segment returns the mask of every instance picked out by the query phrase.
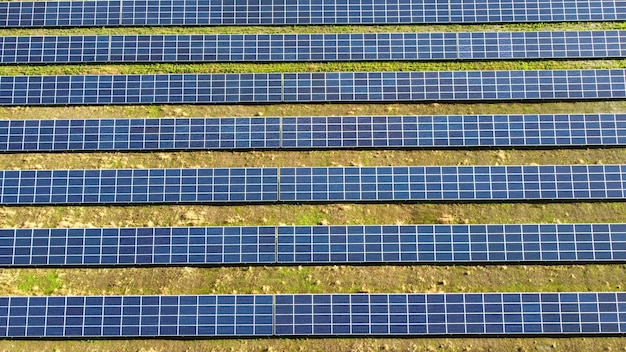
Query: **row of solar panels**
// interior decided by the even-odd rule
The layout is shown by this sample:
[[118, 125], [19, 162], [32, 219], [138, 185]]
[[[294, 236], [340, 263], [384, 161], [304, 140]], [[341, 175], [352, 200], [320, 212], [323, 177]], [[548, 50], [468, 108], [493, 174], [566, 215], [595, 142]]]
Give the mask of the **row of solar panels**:
[[0, 2], [0, 27], [118, 26], [199, 25], [254, 25], [371, 24], [452, 23], [540, 22], [566, 21], [626, 21], [626, 4], [621, 0], [404, 0], [389, 1], [369, 0], [252, 0], [212, 0], [208, 1], [190, 0], [102, 0], [97, 1]]
[[6, 64], [19, 63], [124, 63], [147, 62], [193, 62], [316, 61], [403, 60], [469, 60], [492, 59], [544, 59], [617, 58], [626, 56], [626, 31], [561, 31], [556, 32], [394, 33], [348, 34], [318, 34], [182, 35], [44, 36], [0, 37], [0, 63]]
[[441, 101], [574, 100], [601, 99], [626, 99], [626, 69], [613, 69], [609, 70], [558, 70], [395, 72], [269, 73], [229, 74], [155, 74], [133, 75], [47, 76], [0, 76], [0, 105], [158, 104], [181, 103], [262, 103], [344, 102]]
[[442, 116], [370, 116], [193, 118], [107, 119], [46, 120], [0, 120], [0, 152], [143, 150], [260, 149], [371, 148], [524, 147], [601, 146], [615, 146], [626, 145], [626, 114], [559, 114], [555, 115], [464, 115]]
[[518, 293], [378, 294], [322, 294], [145, 296], [4, 297], [0, 297], [0, 336], [15, 338], [58, 337], [180, 337], [239, 336], [418, 335], [503, 335], [578, 334], [608, 335], [626, 333], [626, 292], [574, 292], [570, 293]]
[[440, 201], [567, 200], [618, 200], [626, 198], [626, 165], [544, 165], [540, 166], [509, 166], [343, 167], [181, 169], [29, 170], [0, 171], [0, 204], [97, 204], [162, 203], [315, 202]]
[[0, 266], [96, 266], [171, 265], [311, 264], [398, 263], [425, 264], [440, 263], [575, 262], [626, 262], [626, 224], [512, 224], [508, 225], [376, 225], [203, 227], [150, 228], [29, 229], [0, 229]]

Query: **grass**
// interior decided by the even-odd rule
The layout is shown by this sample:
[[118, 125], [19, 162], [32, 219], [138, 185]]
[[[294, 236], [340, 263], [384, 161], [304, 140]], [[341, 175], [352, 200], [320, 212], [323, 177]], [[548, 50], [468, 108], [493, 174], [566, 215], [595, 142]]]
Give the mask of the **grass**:
[[124, 117], [129, 118], [186, 117], [249, 116], [257, 115], [270, 116], [288, 116], [299, 115], [308, 116], [331, 115], [399, 115], [432, 114], [436, 115], [473, 114], [534, 114], [543, 113], [547, 114], [560, 113], [614, 113], [626, 111], [626, 101], [613, 100], [613, 101], [550, 102], [498, 103], [446, 104], [433, 103], [429, 104], [420, 103], [378, 104], [316, 104], [234, 105], [161, 105], [99, 106], [17, 107], [0, 107], [0, 119], [37, 119], [43, 117], [53, 119], [73, 119], [94, 116], [110, 118]]
[[591, 202], [589, 203], [507, 203], [497, 204], [483, 203], [475, 204], [467, 203], [413, 204], [407, 203], [383, 204], [285, 205], [251, 205], [241, 206], [241, 212], [229, 206], [193, 205], [158, 205], [129, 207], [121, 206], [74, 206], [0, 207], [0, 227], [94, 227], [155, 226], [221, 226], [289, 224], [302, 225], [315, 225], [323, 220], [331, 224], [415, 224], [424, 223], [428, 224], [445, 222], [454, 223], [529, 223], [622, 222], [626, 213], [626, 207], [622, 202], [609, 203]]
[[253, 154], [245, 152], [174, 152], [166, 154], [142, 153], [114, 153], [98, 158], [93, 158], [93, 153], [22, 155], [13, 154], [0, 156], [0, 164], [7, 168], [39, 169], [70, 168], [154, 168], [163, 167], [167, 168], [188, 167], [277, 167], [300, 166], [370, 166], [379, 165], [383, 166], [424, 165], [489, 165], [568, 164], [609, 164], [621, 163], [626, 155], [625, 149], [615, 148], [600, 149], [518, 150], [506, 152], [495, 150], [486, 150], [467, 152], [430, 150], [412, 151], [402, 150], [372, 151], [364, 150], [338, 152], [334, 151], [299, 152], [287, 151], [257, 152]]
[[615, 60], [571, 60], [567, 61], [551, 60], [522, 60], [487, 62], [476, 61], [418, 62], [385, 61], [371, 62], [337, 62], [317, 63], [299, 62], [277, 63], [222, 63], [200, 64], [140, 64], [106, 65], [99, 64], [89, 65], [62, 65], [58, 66], [36, 65], [0, 66], [0, 75], [87, 75], [110, 74], [164, 74], [169, 73], [178, 74], [230, 73], [317, 72], [416, 71], [498, 70], [540, 70], [571, 69], [575, 70], [586, 69], [616, 69], [626, 67], [626, 60], [617, 59]]
[[378, 351], [425, 351], [429, 352], [494, 351], [568, 351], [572, 352], [599, 351], [624, 351], [619, 339], [611, 338], [573, 338], [561, 339], [547, 338], [528, 339], [524, 338], [509, 338], [506, 347], [501, 343], [502, 339], [490, 338], [468, 338], [464, 339], [440, 338], [407, 339], [373, 338], [350, 339], [346, 338], [324, 339], [300, 339], [218, 340], [123, 340], [88, 342], [80, 341], [14, 341], [7, 347], [12, 351], [31, 352], [34, 345], [40, 346], [40, 351], [103, 351], [118, 352], [135, 351], [140, 352], [173, 351], [202, 352], [207, 351], [322, 351], [326, 352], [347, 351], [371, 352]]
[[483, 31], [487, 32], [522, 31], [554, 31], [577, 30], [615, 30], [626, 29], [626, 24], [622, 22], [556, 22], [554, 23], [528, 23], [506, 24], [483, 24], [461, 25], [454, 24], [428, 25], [391, 25], [379, 26], [365, 25], [361, 26], [351, 25], [319, 26], [214, 26], [180, 27], [176, 26], [164, 27], [127, 27], [123, 29], [112, 27], [76, 28], [22, 28], [1, 30], [8, 36], [55, 35], [118, 35], [122, 34], [133, 35], [178, 34], [258, 34], [327, 33], [390, 33], [413, 32], [474, 32]]
[[[0, 269], [0, 295], [163, 294], [246, 293], [382, 292], [563, 291], [616, 291], [626, 289], [626, 266], [622, 264], [599, 265], [525, 265], [453, 266], [432, 265], [232, 267], [185, 268]], [[566, 203], [469, 203], [269, 205], [214, 206], [210, 205], [84, 206], [0, 207], [0, 227], [174, 226], [312, 224], [448, 223], [623, 222], [626, 217], [626, 202]], [[0, 169], [195, 167], [378, 165], [423, 165], [624, 163], [626, 148], [581, 148], [545, 150], [407, 150], [216, 152], [1, 154]], [[387, 351], [539, 351], [552, 350], [575, 351], [603, 350], [622, 351], [624, 338], [536, 338], [448, 339], [408, 338], [404, 339], [303, 339], [185, 340], [45, 341], [0, 341], [0, 351], [207, 351]], [[0, 119], [198, 116], [376, 115], [407, 114], [581, 113], [626, 112], [626, 101], [605, 102], [457, 104], [292, 104], [234, 106], [182, 105], [50, 107], [0, 107]], [[184, 72], [188, 73], [223, 72], [453, 70], [506, 69], [625, 68], [626, 60], [575, 60], [569, 61], [426, 62], [333, 63], [320, 64], [300, 63], [259, 64], [244, 63], [202, 64], [23, 66], [1, 66], [0, 74], [19, 75]], [[604, 29], [626, 29], [626, 23], [598, 23], [450, 26], [388, 26], [131, 28], [55, 29], [51, 30], [31, 29], [4, 30], [2, 35], [34, 35], [192, 33], [264, 33], [399, 32]]]
[[55, 271], [42, 272], [38, 271], [39, 272], [28, 272], [20, 273], [16, 280], [18, 289], [28, 294], [38, 294], [49, 295], [53, 293], [62, 286], [62, 284], [58, 275]]
[[14, 284], [18, 288], [11, 293], [17, 295], [72, 295], [76, 294], [99, 295], [182, 294], [326, 293], [451, 292], [530, 292], [609, 291], [624, 290], [626, 286], [626, 267], [622, 265], [595, 264], [591, 265], [491, 265], [485, 266], [441, 265], [313, 266], [292, 266], [210, 267], [204, 268], [170, 267], [66, 269], [38, 269], [35, 273], [16, 269], [3, 269], [0, 274], [6, 280], [0, 287], [4, 291]]
[[[152, 105], [110, 106], [8, 107], [0, 107], [0, 119], [36, 119], [40, 118], [61, 119], [72, 119], [93, 117], [112, 118], [200, 117], [235, 116], [251, 116], [255, 115], [272, 116], [286, 116], [301, 115], [305, 116], [336, 115], [413, 115], [417, 114], [428, 115], [483, 114], [511, 114], [598, 113], [617, 113], [626, 111], [626, 101], [612, 100], [614, 101], [548, 102], [501, 103], [441, 104], [437, 103], [425, 104], [402, 103], [396, 104], [282, 104], [268, 105]], [[156, 156], [170, 153], [151, 153]], [[255, 156], [255, 152], [246, 154]]]

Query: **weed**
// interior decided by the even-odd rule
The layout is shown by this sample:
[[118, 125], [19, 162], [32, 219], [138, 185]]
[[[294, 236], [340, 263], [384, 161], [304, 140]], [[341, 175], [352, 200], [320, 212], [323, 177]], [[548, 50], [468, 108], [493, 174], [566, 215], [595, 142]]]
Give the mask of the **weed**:
[[49, 295], [55, 292], [62, 284], [60, 279], [57, 273], [53, 271], [48, 272], [43, 274], [25, 273], [20, 274], [17, 281], [17, 288], [22, 291], [29, 294], [38, 293]]

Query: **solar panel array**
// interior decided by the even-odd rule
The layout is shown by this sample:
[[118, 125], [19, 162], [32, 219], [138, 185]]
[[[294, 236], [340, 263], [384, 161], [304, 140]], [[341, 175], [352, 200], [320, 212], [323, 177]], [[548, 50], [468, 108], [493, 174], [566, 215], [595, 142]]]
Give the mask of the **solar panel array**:
[[157, 203], [325, 202], [349, 201], [354, 202], [395, 201], [476, 201], [499, 200], [616, 200], [625, 198], [626, 180], [626, 165], [555, 165], [528, 166], [365, 167], [265, 168], [201, 169], [41, 170], [0, 170], [1, 190], [0, 204], [104, 204]]
[[518, 224], [514, 225], [381, 225], [323, 226], [277, 226], [277, 263], [377, 263], [382, 262], [431, 263], [539, 261], [543, 262], [576, 261], [621, 261], [626, 259], [626, 225], [618, 224]]
[[154, 74], [132, 75], [54, 76], [0, 76], [0, 105], [58, 105], [115, 104], [223, 103], [333, 102], [438, 101], [575, 100], [600, 99], [626, 99], [626, 70], [622, 69], [606, 70], [549, 70], [495, 71], [375, 72], [283, 73], [217, 74]]
[[287, 123], [279, 118], [252, 117], [254, 118], [227, 118], [125, 119], [40, 120], [22, 120], [0, 121], [0, 150], [10, 152], [28, 151], [111, 150], [149, 150], [172, 149], [215, 149], [282, 148], [281, 124]]
[[482, 334], [549, 334], [554, 333], [573, 334], [588, 333], [595, 334], [622, 333], [626, 332], [624, 320], [626, 294], [620, 293], [504, 293], [470, 294], [395, 294], [277, 295], [275, 299], [275, 335], [447, 335]]
[[[574, 293], [321, 294], [145, 296], [0, 297], [0, 338], [324, 336], [626, 334], [626, 292], [580, 292]], [[579, 262], [612, 263], [626, 261], [626, 224], [520, 224], [516, 225], [381, 225], [43, 229], [0, 229], [0, 267], [76, 266], [344, 264], [359, 263], [550, 263]], [[626, 198], [626, 165], [532, 165], [522, 166], [341, 167], [93, 170], [0, 170], [0, 205], [196, 203], [583, 200], [622, 200]], [[626, 114], [574, 114], [560, 115], [403, 116], [44, 120], [0, 121], [0, 152], [208, 149], [355, 148], [602, 146], [626, 144]], [[275, 103], [586, 100], [626, 99], [626, 69], [586, 70], [172, 74], [0, 77], [0, 106], [41, 105]], [[626, 30], [564, 32], [299, 34], [0, 36], [0, 64], [192, 62], [560, 59], [625, 58]], [[0, 28], [53, 27], [364, 24], [626, 21], [626, 0], [277, 0], [98, 0], [86, 1], [0, 2]]]
[[626, 31], [528, 32], [420, 33], [319, 34], [245, 34], [197, 35], [101, 35], [0, 37], [0, 64], [84, 63], [189, 62], [318, 61], [397, 60], [445, 60], [601, 58], [626, 56]]
[[294, 264], [349, 263], [443, 263], [556, 262], [611, 262], [626, 261], [626, 224], [518, 224], [514, 225], [393, 225], [309, 226], [184, 227], [168, 228], [11, 229], [0, 229], [0, 266], [87, 266], [176, 265]]
[[2, 182], [2, 195], [1, 204], [92, 204], [186, 202], [261, 202], [278, 201], [278, 170], [274, 168], [248, 168], [224, 169], [168, 169], [102, 170], [0, 171]]
[[275, 227], [266, 226], [258, 227], [202, 227], [158, 228], [52, 229], [0, 229], [0, 264], [9, 266], [46, 265], [60, 266], [65, 265], [119, 265], [214, 264], [275, 263], [276, 259]]
[[11, 337], [77, 337], [90, 336], [94, 337], [135, 336], [244, 336], [261, 335], [270, 336], [273, 332], [273, 297], [269, 295], [218, 295], [204, 296], [142, 296], [40, 297], [12, 297], [0, 298], [0, 336]]
[[450, 201], [515, 200], [623, 199], [626, 179], [622, 176], [626, 170], [626, 165], [543, 165], [541, 166], [469, 166], [395, 167], [350, 167], [280, 168], [279, 200], [285, 202], [388, 201]]
[[[282, 119], [281, 148], [392, 148], [396, 147], [407, 148], [425, 147], [430, 148], [496, 146], [500, 147], [527, 146], [618, 145], [626, 142], [626, 115], [616, 114], [578, 115], [478, 115], [434, 116], [397, 116], [287, 117]], [[0, 123], [0, 151], [2, 148], [2, 128]]]
[[556, 115], [463, 115], [441, 116], [362, 116], [294, 117], [188, 118], [37, 120], [0, 120], [0, 152], [146, 150], [229, 149], [251, 149], [376, 148], [512, 147], [596, 146], [616, 146], [626, 144], [626, 114], [560, 114]]
[[140, 296], [0, 297], [0, 336], [16, 338], [57, 337], [168, 337], [249, 336], [424, 335], [573, 334], [621, 334], [626, 332], [626, 292], [608, 293], [585, 292], [581, 293], [537, 293], [365, 294], [263, 295]]
[[269, 0], [213, 0], [209, 1], [187, 0], [101, 0], [89, 1], [6, 2], [0, 5], [0, 27], [102, 26], [215, 25], [255, 25], [362, 24], [459, 23], [583, 21], [613, 21], [626, 19], [626, 5], [622, 1], [610, 0], [432, 0], [425, 1], [413, 0], [400, 0], [389, 2], [370, 0], [309, 0], [303, 1], [281, 0], [277, 1]]

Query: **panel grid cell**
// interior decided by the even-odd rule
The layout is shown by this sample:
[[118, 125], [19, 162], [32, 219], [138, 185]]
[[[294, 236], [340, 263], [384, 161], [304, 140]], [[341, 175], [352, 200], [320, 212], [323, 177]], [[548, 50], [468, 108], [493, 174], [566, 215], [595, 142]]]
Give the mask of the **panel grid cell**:
[[614, 146], [626, 144], [626, 114], [560, 114], [556, 115], [480, 115], [424, 116], [363, 116], [212, 118], [113, 119], [39, 120], [0, 120], [0, 152], [71, 151], [144, 150], [190, 150], [259, 149], [388, 148], [539, 147], [574, 146]]
[[190, 0], [99, 0], [88, 1], [5, 2], [0, 4], [0, 26], [5, 27], [154, 26], [231, 25], [318, 25], [347, 24], [400, 24], [423, 23], [493, 23], [585, 21], [620, 21], [626, 19], [626, 6], [622, 1], [608, 0], [489, 0], [482, 1], [452, 0], [401, 0], [390, 2], [371, 0], [313, 0], [299, 1], [279, 0], [232, 1], [218, 0], [204, 1]]
[[326, 34], [244, 34], [198, 35], [145, 35], [37, 36], [12, 36], [0, 37], [0, 64], [124, 63], [153, 62], [259, 62], [282, 61], [365, 61], [388, 60], [456, 60], [608, 58], [625, 56], [626, 31], [613, 30], [603, 31], [515, 32], [409, 33]]
[[264, 265], [368, 263], [488, 263], [527, 262], [555, 263], [578, 262], [626, 262], [626, 224], [489, 224], [485, 225], [392, 225], [219, 227], [133, 228], [45, 229], [0, 229], [0, 267], [81, 266], [212, 265], [260, 264]]
[[505, 200], [564, 200], [623, 199], [626, 185], [624, 174], [626, 165], [551, 165], [529, 166], [455, 166], [405, 167], [355, 167], [281, 168], [280, 173], [280, 200], [284, 202], [336, 202], [345, 201], [358, 202], [389, 201], [482, 201]]
[[193, 74], [173, 74], [66, 76], [0, 76], [0, 105], [7, 106], [20, 105], [82, 105], [117, 104], [270, 103], [352, 102], [419, 101], [485, 101], [622, 99], [626, 98], [626, 70], [622, 69], [606, 70], [539, 70], [517, 71], [454, 71], [420, 72], [349, 72], [315, 73]]
[[596, 292], [540, 293], [523, 293], [375, 294], [225, 295], [176, 296], [106, 296], [0, 297], [0, 337], [17, 338], [154, 337], [303, 336], [330, 336], [351, 335], [355, 336], [448, 335], [525, 335], [558, 334], [572, 335], [589, 334], [625, 334], [626, 292]]
[[200, 202], [204, 203], [219, 202], [259, 202], [278, 201], [278, 171], [274, 168], [250, 168], [248, 169], [146, 169], [124, 170], [43, 170], [0, 171], [1, 187], [1, 204], [103, 204], [126, 203], [191, 203]]

